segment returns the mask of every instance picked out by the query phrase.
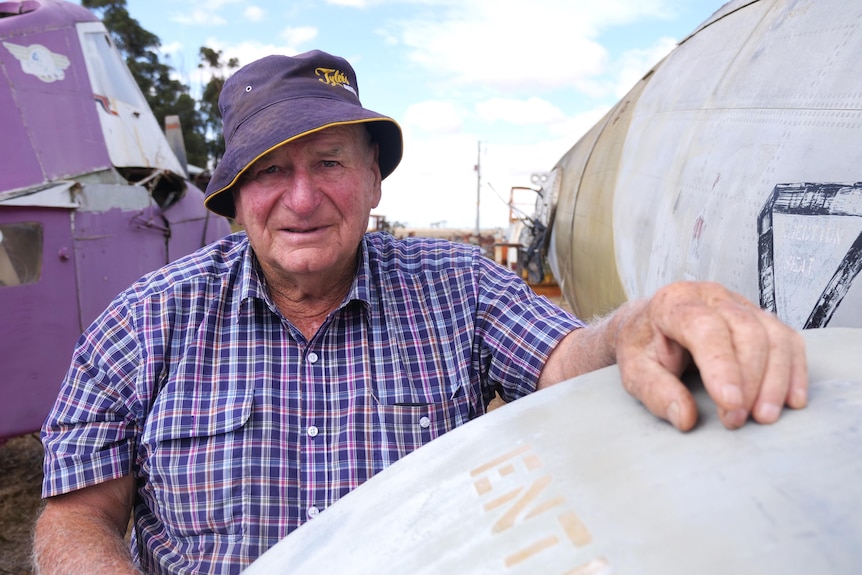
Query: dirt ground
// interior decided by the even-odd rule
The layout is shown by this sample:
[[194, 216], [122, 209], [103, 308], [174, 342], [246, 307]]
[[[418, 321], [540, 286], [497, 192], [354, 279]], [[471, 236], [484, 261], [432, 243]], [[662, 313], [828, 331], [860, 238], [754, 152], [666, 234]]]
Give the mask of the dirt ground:
[[42, 477], [42, 449], [37, 433], [12, 439], [0, 448], [0, 575], [29, 575], [33, 574], [30, 559], [32, 527], [41, 507], [40, 493]]

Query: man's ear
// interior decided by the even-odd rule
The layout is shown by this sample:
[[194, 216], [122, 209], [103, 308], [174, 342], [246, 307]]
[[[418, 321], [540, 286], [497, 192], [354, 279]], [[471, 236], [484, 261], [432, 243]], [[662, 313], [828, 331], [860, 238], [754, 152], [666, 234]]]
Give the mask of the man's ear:
[[375, 196], [372, 201], [372, 208], [376, 208], [381, 200], [382, 194], [382, 177], [379, 165], [379, 143], [372, 141], [371, 143], [372, 159], [371, 166], [374, 176], [374, 181], [373, 183], [375, 191]]
[[239, 212], [236, 208], [238, 204], [239, 197], [240, 191], [240, 187], [239, 182], [232, 187], [230, 192], [231, 194], [234, 207], [234, 214], [233, 219], [238, 225], [244, 226], [244, 222], [243, 222]]

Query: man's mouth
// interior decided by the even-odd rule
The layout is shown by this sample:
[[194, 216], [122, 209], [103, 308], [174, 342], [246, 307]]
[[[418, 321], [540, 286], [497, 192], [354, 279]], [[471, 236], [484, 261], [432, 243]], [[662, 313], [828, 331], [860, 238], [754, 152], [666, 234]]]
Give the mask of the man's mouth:
[[284, 228], [284, 231], [291, 233], [300, 234], [305, 234], [312, 233], [318, 231], [322, 229], [321, 227], [312, 227], [308, 228]]

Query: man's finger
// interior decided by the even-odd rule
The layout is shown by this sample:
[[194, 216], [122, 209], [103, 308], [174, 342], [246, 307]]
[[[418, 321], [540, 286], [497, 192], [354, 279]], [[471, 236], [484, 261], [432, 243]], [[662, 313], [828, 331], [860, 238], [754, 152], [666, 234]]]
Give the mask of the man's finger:
[[641, 366], [628, 365], [632, 369], [627, 374], [620, 370], [624, 385], [631, 395], [643, 403], [646, 408], [657, 417], [667, 420], [678, 429], [682, 431], [687, 431], [693, 428], [697, 421], [698, 416], [696, 404], [690, 392], [682, 382], [659, 365], [655, 363], [644, 362]]
[[717, 405], [719, 417], [727, 428], [737, 428], [744, 424], [751, 413], [758, 422], [771, 423], [778, 419], [784, 404], [804, 406], [807, 395], [807, 374], [805, 370], [804, 347], [800, 336], [781, 323], [778, 319], [738, 295], [727, 291], [717, 284], [701, 284], [681, 291], [686, 297], [674, 294], [673, 305], [659, 305], [653, 313], [658, 329], [689, 350], [700, 371], [704, 386]]
[[[716, 297], [700, 287], [683, 300], [676, 299], [675, 305], [659, 305], [655, 314], [656, 327], [667, 337], [687, 349], [700, 372], [705, 388], [723, 412], [748, 411], [755, 400], [756, 390], [751, 382], [761, 377], [766, 365], [760, 348], [765, 344], [759, 340], [760, 333], [744, 321], [744, 312], [733, 303], [723, 302], [716, 305], [727, 308], [723, 312], [706, 303]], [[730, 327], [734, 320], [742, 324], [736, 334]], [[745, 369], [753, 369], [755, 374], [742, 375]], [[749, 346], [742, 342], [749, 339], [753, 341]]]
[[753, 411], [754, 418], [761, 423], [772, 423], [778, 419], [782, 410], [785, 405], [797, 408], [805, 407], [807, 400], [807, 366], [804, 342], [800, 334], [775, 321], [767, 323], [773, 344], [770, 350], [769, 363]]

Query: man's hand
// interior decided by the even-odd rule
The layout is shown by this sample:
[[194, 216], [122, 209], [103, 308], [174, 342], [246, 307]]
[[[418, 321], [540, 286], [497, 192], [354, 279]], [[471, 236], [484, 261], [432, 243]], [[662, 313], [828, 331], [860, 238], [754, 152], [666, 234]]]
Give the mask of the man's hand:
[[759, 423], [772, 423], [778, 419], [784, 406], [799, 408], [806, 406], [808, 384], [804, 342], [801, 335], [741, 296], [715, 283], [679, 282], [660, 289], [651, 299], [629, 302], [603, 321], [573, 332], [562, 341], [548, 359], [539, 382], [541, 388], [617, 362], [625, 389], [656, 415], [669, 421], [680, 430], [689, 431], [697, 422], [697, 409], [694, 398], [679, 378], [693, 359], [698, 368], [706, 390], [716, 403], [720, 419], [727, 428], [739, 428], [752, 415]]
[[751, 414], [759, 423], [772, 423], [778, 419], [784, 406], [803, 408], [807, 402], [807, 370], [804, 342], [801, 335], [741, 296], [713, 283], [680, 282], [665, 287], [649, 300], [636, 303], [619, 325], [616, 341], [616, 355], [624, 387], [654, 414], [668, 420], [680, 430], [690, 430], [697, 421], [697, 409], [692, 395], [679, 379], [691, 359], [697, 365], [705, 388], [717, 405], [719, 416], [725, 427], [732, 429], [742, 426]]

